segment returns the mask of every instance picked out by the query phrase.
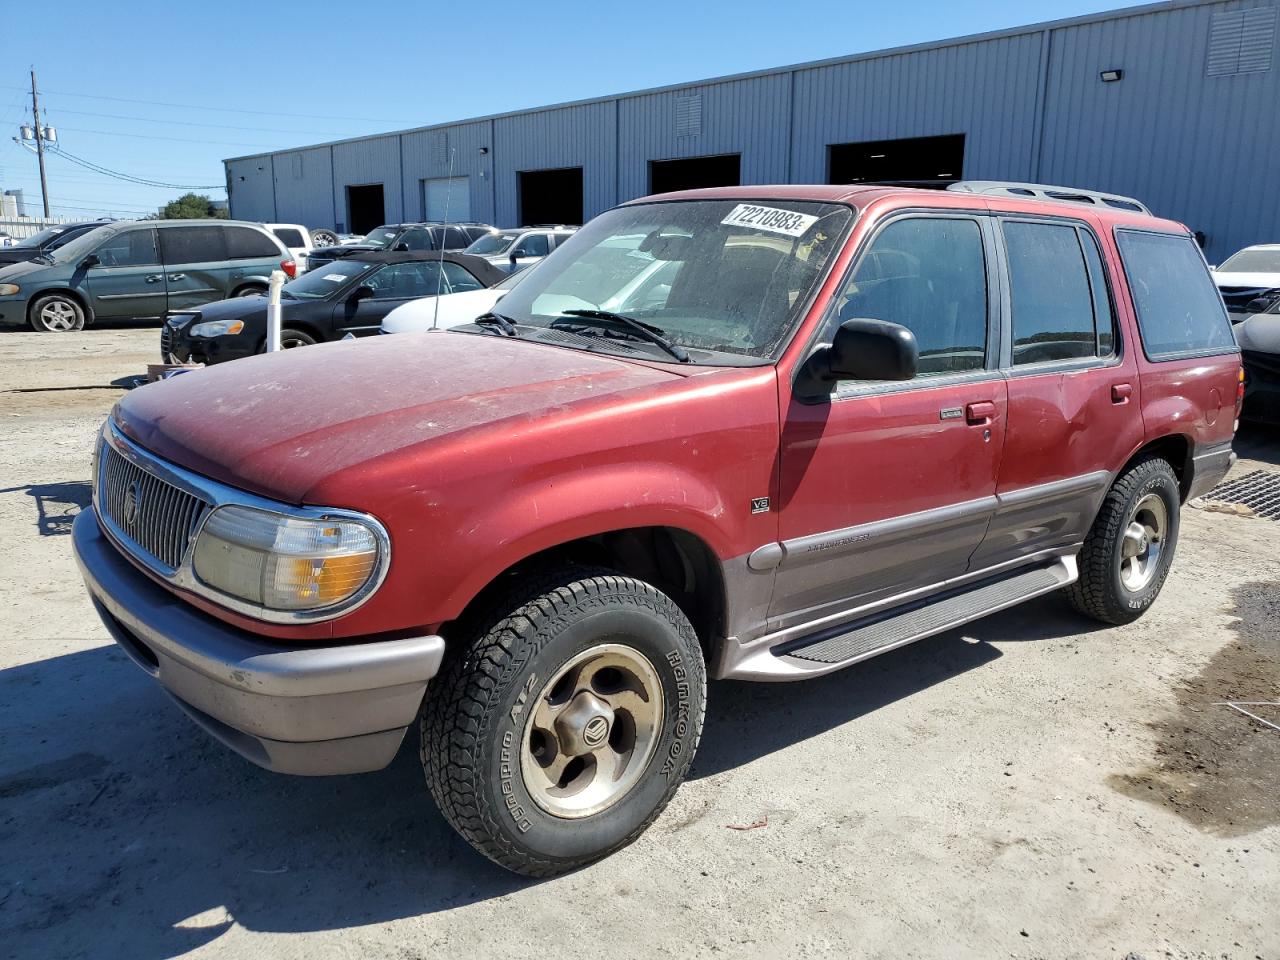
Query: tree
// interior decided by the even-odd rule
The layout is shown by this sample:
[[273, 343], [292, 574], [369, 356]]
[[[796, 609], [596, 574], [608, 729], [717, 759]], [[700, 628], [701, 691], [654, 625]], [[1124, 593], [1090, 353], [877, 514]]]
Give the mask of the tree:
[[229, 217], [226, 208], [217, 207], [207, 195], [201, 195], [193, 193], [188, 193], [165, 205], [158, 214], [158, 219], [199, 219], [204, 218], [225, 219]]

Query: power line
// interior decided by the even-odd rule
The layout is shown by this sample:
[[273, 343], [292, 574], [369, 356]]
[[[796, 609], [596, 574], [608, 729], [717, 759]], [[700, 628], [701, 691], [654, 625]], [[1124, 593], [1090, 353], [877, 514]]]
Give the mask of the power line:
[[208, 145], [218, 145], [247, 147], [270, 148], [270, 144], [183, 138], [179, 138], [151, 135], [145, 135], [122, 131], [106, 131], [64, 126], [61, 129], [75, 132], [117, 137], [190, 143]]
[[169, 189], [225, 189], [225, 184], [201, 185], [181, 184], [139, 177], [110, 169], [70, 153], [59, 146], [52, 154], [63, 158], [102, 175], [127, 182], [145, 186]]
[[50, 109], [47, 105], [44, 109], [46, 116], [51, 113], [64, 114], [155, 123], [159, 124], [176, 125], [275, 133], [280, 134], [297, 134], [323, 136], [329, 135], [328, 131], [302, 130], [282, 130], [278, 127], [265, 128], [239, 125], [214, 124], [190, 121], [151, 118], [136, 116], [71, 110], [61, 107]]
[[[191, 109], [268, 116], [323, 120], [339, 120], [374, 123], [401, 124], [408, 124], [414, 121], [380, 119], [333, 115], [319, 115], [288, 113], [276, 110], [266, 111], [187, 104], [77, 93], [63, 91], [45, 90], [46, 94], [72, 97], [187, 109]], [[12, 87], [7, 85], [0, 85], [5, 89], [26, 89]]]

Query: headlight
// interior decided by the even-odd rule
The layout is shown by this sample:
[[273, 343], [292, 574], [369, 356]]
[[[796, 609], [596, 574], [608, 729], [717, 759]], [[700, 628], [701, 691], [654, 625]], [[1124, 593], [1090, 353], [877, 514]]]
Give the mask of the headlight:
[[189, 335], [195, 337], [214, 337], [226, 335], [232, 335], [240, 333], [244, 327], [243, 321], [237, 320], [233, 321], [214, 321], [198, 323], [190, 328]]
[[0, 285], [0, 296], [11, 296], [19, 294], [20, 290], [20, 285], [5, 283]]
[[192, 560], [195, 575], [210, 587], [246, 602], [276, 611], [314, 610], [338, 605], [360, 594], [379, 571], [383, 539], [371, 526], [356, 520], [342, 518], [304, 519], [238, 505], [219, 507], [208, 517], [197, 539]]

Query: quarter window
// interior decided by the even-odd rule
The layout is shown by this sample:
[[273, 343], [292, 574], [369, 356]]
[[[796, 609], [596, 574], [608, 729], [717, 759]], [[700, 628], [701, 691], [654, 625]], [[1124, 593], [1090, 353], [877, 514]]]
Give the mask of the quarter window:
[[838, 314], [839, 321], [857, 318], [882, 320], [902, 325], [914, 333], [919, 351], [918, 377], [984, 369], [988, 318], [985, 258], [980, 226], [972, 219], [916, 217], [894, 221], [880, 231], [860, 261], [852, 280], [843, 292]]
[[211, 226], [180, 227], [161, 228], [161, 246], [164, 262], [168, 265], [225, 261], [227, 256], [224, 232], [221, 227]]
[[1074, 225], [1010, 221], [1003, 224], [1009, 267], [1013, 337], [1013, 364], [1020, 365], [1095, 357], [1098, 352], [1098, 336], [1095, 324], [1095, 301], [1079, 236]]
[[245, 227], [226, 227], [227, 255], [229, 259], [279, 259], [282, 254], [270, 237], [253, 229]]

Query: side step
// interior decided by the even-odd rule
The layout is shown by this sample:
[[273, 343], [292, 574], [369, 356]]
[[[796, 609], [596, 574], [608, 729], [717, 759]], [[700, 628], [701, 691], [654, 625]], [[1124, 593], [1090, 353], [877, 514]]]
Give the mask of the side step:
[[844, 666], [897, 647], [947, 630], [1067, 585], [1077, 578], [1075, 557], [1063, 557], [1052, 564], [1023, 571], [1005, 578], [977, 583], [923, 599], [905, 608], [899, 607], [771, 648], [773, 656], [806, 661], [818, 668], [815, 672], [826, 672], [822, 667]]

